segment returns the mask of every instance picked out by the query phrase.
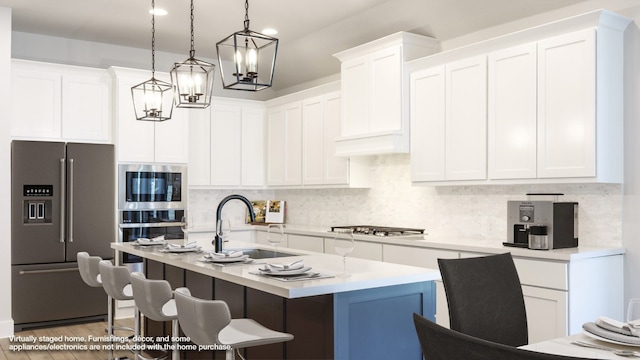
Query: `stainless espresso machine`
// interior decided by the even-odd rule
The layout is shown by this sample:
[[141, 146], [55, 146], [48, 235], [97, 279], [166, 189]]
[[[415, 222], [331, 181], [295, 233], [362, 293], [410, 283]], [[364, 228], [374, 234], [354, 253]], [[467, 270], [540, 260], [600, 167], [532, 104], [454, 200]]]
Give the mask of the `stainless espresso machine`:
[[507, 232], [507, 242], [502, 243], [506, 246], [512, 246], [542, 250], [578, 247], [578, 202], [532, 201], [508, 201], [507, 208], [508, 227]]

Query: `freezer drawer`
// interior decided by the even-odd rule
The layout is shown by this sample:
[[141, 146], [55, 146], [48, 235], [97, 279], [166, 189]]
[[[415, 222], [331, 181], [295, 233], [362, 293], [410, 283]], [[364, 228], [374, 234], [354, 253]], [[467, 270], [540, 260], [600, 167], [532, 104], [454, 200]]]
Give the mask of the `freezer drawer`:
[[63, 263], [61, 264], [22, 265], [12, 266], [12, 314], [15, 326], [17, 331], [27, 327], [41, 326], [49, 324], [98, 319], [106, 320], [107, 306], [107, 296], [103, 289], [90, 287], [83, 282], [77, 268], [77, 263]]

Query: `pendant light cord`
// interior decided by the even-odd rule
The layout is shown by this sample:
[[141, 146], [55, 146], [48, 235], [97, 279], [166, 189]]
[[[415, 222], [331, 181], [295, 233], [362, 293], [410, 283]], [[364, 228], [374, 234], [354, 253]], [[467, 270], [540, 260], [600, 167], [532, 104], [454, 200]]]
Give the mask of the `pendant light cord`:
[[155, 76], [155, 25], [155, 0], [152, 0], [152, 22], [151, 20], [152, 26], [152, 80]]
[[194, 43], [194, 5], [193, 0], [191, 0], [190, 16], [191, 26], [190, 50], [190, 58], [194, 58], [195, 54]]
[[249, 21], [248, 11], [249, 7], [248, 0], [245, 0], [245, 13], [244, 28], [245, 32], [249, 30], [249, 25], [250, 19]]

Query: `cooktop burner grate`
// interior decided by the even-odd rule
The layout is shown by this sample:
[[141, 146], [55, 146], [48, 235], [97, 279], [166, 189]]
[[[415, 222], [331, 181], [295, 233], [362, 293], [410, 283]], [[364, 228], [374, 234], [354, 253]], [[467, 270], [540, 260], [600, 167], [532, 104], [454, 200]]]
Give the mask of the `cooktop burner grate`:
[[369, 235], [384, 237], [399, 236], [421, 235], [424, 234], [424, 229], [405, 228], [393, 227], [376, 226], [368, 225], [358, 225], [354, 226], [335, 226], [331, 227], [331, 232], [339, 231], [345, 229], [352, 229], [354, 234]]

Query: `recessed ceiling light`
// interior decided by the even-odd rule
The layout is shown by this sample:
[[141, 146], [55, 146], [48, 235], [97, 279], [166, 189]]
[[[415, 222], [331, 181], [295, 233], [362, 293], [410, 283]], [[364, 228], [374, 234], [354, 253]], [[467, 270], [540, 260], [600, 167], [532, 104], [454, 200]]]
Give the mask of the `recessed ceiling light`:
[[262, 30], [262, 34], [267, 35], [271, 35], [269, 36], [275, 35], [279, 32], [276, 29], [272, 28], [266, 28]]
[[165, 10], [160, 8], [155, 8], [155, 10], [153, 9], [149, 10], [149, 13], [158, 16], [164, 16], [168, 14], [169, 13]]

